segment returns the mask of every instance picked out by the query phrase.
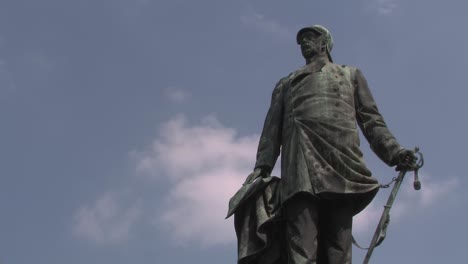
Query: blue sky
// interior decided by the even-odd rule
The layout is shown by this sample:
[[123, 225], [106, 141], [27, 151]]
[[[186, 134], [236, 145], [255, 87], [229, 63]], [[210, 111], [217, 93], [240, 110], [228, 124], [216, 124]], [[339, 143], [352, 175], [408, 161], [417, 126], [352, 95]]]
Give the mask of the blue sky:
[[[380, 109], [390, 128], [404, 147], [420, 146], [427, 164], [421, 171], [422, 191], [414, 192], [410, 174], [396, 201], [387, 239], [374, 253], [373, 263], [463, 263], [468, 220], [465, 170], [468, 124], [467, 88], [468, 36], [465, 29], [467, 4], [462, 1], [415, 0], [293, 1], [240, 0], [236, 1], [72, 0], [1, 0], [0, 9], [0, 263], [77, 263], [236, 263], [236, 243], [232, 220], [224, 220], [229, 199], [252, 169], [258, 140], [274, 84], [280, 79], [304, 64], [295, 41], [296, 30], [308, 25], [321, 24], [329, 28], [336, 43], [332, 55], [336, 63], [357, 66], [365, 74]], [[370, 206], [355, 219], [354, 234], [364, 244], [368, 244], [389, 191], [382, 191]], [[363, 138], [362, 147], [368, 164], [379, 181], [388, 182], [396, 173], [376, 158]], [[363, 253], [354, 248], [354, 263], [362, 262]]]

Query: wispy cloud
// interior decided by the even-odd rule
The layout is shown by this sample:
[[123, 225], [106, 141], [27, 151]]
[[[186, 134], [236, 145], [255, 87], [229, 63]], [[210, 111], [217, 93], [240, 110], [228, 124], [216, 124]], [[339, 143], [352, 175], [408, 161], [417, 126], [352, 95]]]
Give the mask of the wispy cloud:
[[[442, 180], [435, 181], [432, 176], [423, 172], [421, 173], [422, 189], [417, 192], [413, 190], [412, 184], [406, 184], [403, 191], [404, 193], [404, 199], [411, 201], [419, 208], [423, 209], [444, 201], [448, 198], [453, 197], [457, 190], [460, 185], [460, 180], [456, 177], [449, 177]], [[407, 181], [411, 182], [411, 179], [407, 179]], [[407, 177], [410, 178], [411, 176]]]
[[137, 167], [139, 171], [155, 177], [167, 176], [171, 181], [166, 204], [166, 210], [157, 214], [157, 222], [160, 226], [168, 231], [176, 243], [184, 244], [190, 241], [200, 242], [202, 246], [207, 246], [232, 242], [235, 240], [233, 223], [224, 219], [230, 197], [235, 193], [252, 169], [258, 142], [258, 135], [239, 137], [235, 130], [224, 126], [214, 117], [210, 116], [204, 118], [199, 125], [189, 125], [184, 115], [180, 115], [162, 125], [160, 132], [148, 150], [140, 154], [139, 162]]
[[370, 8], [378, 13], [378, 14], [383, 15], [389, 15], [393, 13], [397, 8], [398, 7], [397, 0], [369, 0], [369, 4], [368, 4]]
[[[412, 180], [409, 172], [401, 186], [401, 189], [390, 212], [391, 216], [391, 224], [401, 221], [404, 217], [410, 213], [417, 213], [429, 207], [437, 205], [447, 200], [447, 197], [453, 196], [452, 194], [456, 192], [459, 185], [459, 179], [455, 177], [449, 178], [444, 181], [434, 181], [431, 176], [425, 173], [421, 173], [422, 189], [419, 191], [415, 191], [412, 186]], [[385, 197], [385, 201], [381, 200], [374, 201], [362, 212], [355, 217], [353, 229], [357, 233], [366, 233], [373, 232], [382, 214], [387, 197]]]
[[178, 88], [171, 86], [172, 87], [167, 87], [164, 91], [165, 96], [173, 102], [178, 103], [182, 103], [190, 99], [191, 95], [188, 91]]
[[127, 197], [109, 192], [102, 195], [92, 206], [85, 205], [78, 209], [74, 216], [74, 221], [72, 229], [75, 236], [91, 241], [98, 245], [109, 244], [113, 244], [125, 241], [130, 237], [132, 229], [141, 215], [141, 204], [138, 200], [128, 204]]
[[240, 20], [244, 25], [248, 26], [260, 31], [272, 34], [278, 37], [286, 38], [291, 39], [294, 35], [292, 31], [278, 22], [273, 19], [269, 18], [253, 9], [252, 7], [248, 7], [245, 13], [241, 15]]

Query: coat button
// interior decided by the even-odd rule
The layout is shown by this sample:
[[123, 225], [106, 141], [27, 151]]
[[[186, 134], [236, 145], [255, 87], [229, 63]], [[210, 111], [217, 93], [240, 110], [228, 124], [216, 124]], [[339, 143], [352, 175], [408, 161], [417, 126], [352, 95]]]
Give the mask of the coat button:
[[339, 102], [336, 102], [335, 105], [337, 107], [340, 105]]
[[339, 84], [342, 85], [343, 85], [343, 81], [340, 81]]
[[325, 168], [327, 172], [330, 172], [331, 171], [331, 167], [328, 166]]
[[333, 114], [334, 119], [335, 118], [338, 118], [338, 114], [334, 113], [336, 114]]
[[315, 169], [320, 169], [320, 165], [317, 163], [315, 163], [314, 166]]

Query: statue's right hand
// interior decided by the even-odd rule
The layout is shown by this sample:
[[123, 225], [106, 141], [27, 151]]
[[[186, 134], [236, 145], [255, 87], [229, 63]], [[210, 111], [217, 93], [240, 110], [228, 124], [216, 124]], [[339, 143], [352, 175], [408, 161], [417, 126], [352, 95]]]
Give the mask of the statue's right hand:
[[266, 169], [258, 168], [257, 168], [251, 173], [250, 173], [243, 184], [244, 185], [249, 184], [253, 182], [259, 177], [264, 177], [264, 178], [269, 176], [269, 174]]
[[261, 169], [260, 168], [256, 168], [252, 173], [250, 173], [243, 184], [244, 185], [249, 184], [253, 182], [254, 182], [255, 179], [259, 177], [261, 173]]

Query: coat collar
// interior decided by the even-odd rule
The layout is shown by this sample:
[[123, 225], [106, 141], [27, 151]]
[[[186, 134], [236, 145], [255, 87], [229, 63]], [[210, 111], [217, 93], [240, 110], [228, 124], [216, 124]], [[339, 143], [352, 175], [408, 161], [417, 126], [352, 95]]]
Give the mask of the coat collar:
[[312, 73], [320, 71], [329, 61], [327, 57], [327, 56], [322, 54], [322, 55], [317, 56], [312, 62], [304, 66], [305, 70], [305, 72]]
[[324, 56], [320, 56], [310, 63], [305, 65], [295, 72], [294, 72], [290, 78], [292, 80], [299, 76], [304, 74], [308, 75], [313, 73], [320, 72], [324, 66], [328, 63], [330, 63], [325, 54]]

